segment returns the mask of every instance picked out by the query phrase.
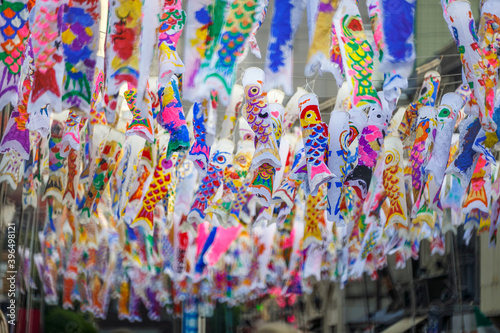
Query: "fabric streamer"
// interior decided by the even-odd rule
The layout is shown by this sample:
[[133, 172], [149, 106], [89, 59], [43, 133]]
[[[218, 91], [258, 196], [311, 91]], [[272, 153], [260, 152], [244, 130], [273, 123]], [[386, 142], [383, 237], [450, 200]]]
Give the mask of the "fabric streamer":
[[[264, 207], [270, 207], [273, 191], [277, 189], [275, 185], [281, 183], [282, 172], [278, 175], [276, 169], [268, 163], [265, 163], [259, 166], [250, 186], [249, 187], [249, 191], [257, 196]], [[284, 113], [284, 109], [282, 105], [277, 103], [271, 103], [268, 107], [268, 111], [271, 117], [272, 125], [272, 130], [276, 139], [276, 143], [280, 148], [280, 143], [283, 132], [282, 125]], [[288, 149], [279, 149], [282, 151], [288, 151]], [[284, 154], [280, 154], [280, 161], [282, 156]], [[279, 169], [282, 170], [283, 166]]]
[[[138, 94], [137, 89], [129, 86], [130, 89], [124, 92], [124, 95], [127, 102], [128, 107], [132, 114], [133, 118], [128, 126], [125, 134], [128, 136], [133, 135], [137, 135], [152, 143], [154, 142], [153, 128], [154, 124], [153, 119], [153, 115], [151, 103], [148, 92], [144, 95], [145, 103], [144, 103], [148, 110], [147, 112], [147, 116], [143, 119], [141, 110], [137, 109], [138, 104], [137, 99]], [[149, 90], [149, 84], [146, 89]]]
[[336, 32], [339, 34], [339, 41], [346, 78], [350, 88], [353, 108], [357, 108], [366, 105], [377, 104], [381, 107], [376, 91], [373, 87], [372, 79], [373, 69], [374, 53], [370, 44], [367, 40], [363, 28], [363, 23], [357, 5], [354, 0], [343, 0], [337, 11], [334, 19]]
[[483, 68], [474, 71], [473, 68], [478, 67], [482, 61], [482, 53], [479, 47], [477, 34], [475, 28], [475, 24], [469, 2], [458, 0], [451, 3], [447, 6], [447, 14], [449, 18], [449, 26], [458, 49], [463, 67], [463, 72], [467, 81], [473, 90], [473, 95], [471, 101], [473, 108], [480, 118], [481, 125], [486, 131], [491, 132], [496, 131], [496, 125], [492, 119], [493, 109], [491, 104], [487, 109], [486, 102], [486, 94], [488, 89], [495, 89], [492, 87], [487, 87]]
[[322, 121], [319, 109], [319, 105], [317, 96], [313, 94], [308, 94], [303, 96], [299, 99], [300, 121], [302, 129], [304, 144], [307, 160], [307, 169], [309, 186], [312, 195], [316, 195], [318, 190], [321, 185], [331, 181], [336, 175], [332, 174], [326, 163], [328, 148], [328, 126]]
[[73, 207], [76, 203], [76, 191], [78, 184], [77, 180], [79, 175], [78, 165], [80, 161], [80, 156], [78, 152], [72, 149], [68, 157], [68, 177], [65, 190], [63, 196], [62, 202], [66, 204], [70, 207]]
[[69, 155], [72, 150], [79, 151], [81, 147], [80, 136], [80, 129], [85, 122], [86, 118], [83, 118], [74, 111], [70, 109], [64, 128], [64, 133], [61, 142], [61, 156], [66, 157]]
[[303, 11], [305, 7], [306, 1], [302, 0], [283, 0], [275, 2], [267, 53], [266, 52], [265, 70], [266, 81], [264, 85], [265, 90], [281, 87], [288, 96], [293, 93], [292, 79], [293, 69], [293, 47], [295, 35], [301, 21]]
[[61, 35], [63, 52], [65, 64], [65, 68], [62, 86], [62, 109], [76, 108], [81, 113], [88, 114], [89, 112], [92, 95], [92, 84], [94, 77], [94, 70], [96, 63], [96, 56], [99, 40], [99, 27], [100, 11], [101, 7], [98, 1], [94, 0], [93, 1], [81, 2], [70, 1], [69, 4], [62, 6], [62, 30]]
[[54, 119], [51, 129], [51, 135], [49, 141], [49, 177], [42, 200], [44, 200], [48, 197], [53, 197], [57, 202], [61, 202], [63, 200], [64, 190], [66, 186], [64, 180], [66, 172], [63, 158], [61, 155], [61, 143], [64, 130], [64, 126], [63, 122], [56, 119]]
[[231, 3], [230, 8], [225, 20], [219, 39], [218, 46], [215, 50], [208, 69], [207, 68], [206, 74], [202, 74], [204, 86], [207, 91], [214, 90], [218, 92], [219, 100], [226, 106], [229, 102], [229, 98], [231, 94], [231, 89], [235, 82], [236, 67], [237, 59], [243, 50], [245, 43], [251, 32], [255, 18], [255, 12], [257, 8], [257, 0], [236, 0]]
[[304, 223], [305, 223], [303, 240], [302, 245], [302, 249], [307, 249], [311, 244], [315, 243], [319, 245], [323, 244], [323, 240], [320, 228], [325, 226], [324, 210], [317, 209], [317, 206], [320, 201], [323, 198], [326, 185], [323, 185], [318, 188], [318, 191], [316, 195], [311, 194], [307, 197], [306, 202], [306, 209]]
[[[141, 41], [142, 9], [143, 5], [142, 1], [117, 0], [109, 3], [108, 16], [108, 31], [106, 45], [109, 55], [106, 56], [106, 76], [105, 93], [106, 115], [108, 122], [113, 123], [115, 120], [115, 113], [117, 109], [119, 92], [122, 84], [127, 83], [134, 87], [138, 86], [139, 75], [140, 45]], [[147, 115], [143, 112], [143, 116]]]
[[385, 165], [383, 173], [383, 183], [385, 192], [389, 199], [390, 203], [390, 208], [388, 214], [385, 229], [389, 226], [393, 225], [402, 233], [408, 225], [408, 222], [404, 180], [403, 171], [403, 152], [401, 140], [397, 137], [392, 136], [387, 138], [384, 143], [385, 148], [384, 152], [385, 160]]
[[79, 208], [81, 211], [82, 223], [89, 219], [101, 197], [101, 194], [108, 182], [117, 164], [117, 158], [121, 150], [122, 134], [116, 131], [112, 131], [103, 147], [101, 154], [97, 163], [97, 167], [93, 174], [93, 178], [84, 200], [81, 201]]
[[425, 74], [423, 83], [418, 98], [415, 102], [408, 105], [403, 118], [400, 124], [399, 129], [400, 136], [403, 141], [407, 140], [410, 135], [415, 129], [416, 123], [418, 116], [418, 111], [421, 106], [429, 106], [434, 107], [437, 99], [437, 95], [441, 80], [440, 74], [434, 71], [430, 71]]
[[203, 176], [206, 175], [210, 154], [210, 148], [207, 144], [206, 139], [206, 128], [205, 124], [208, 114], [208, 108], [211, 106], [207, 99], [200, 103], [196, 102], [193, 105], [193, 123], [194, 141], [189, 152], [188, 159], [192, 160], [199, 173]]
[[473, 150], [474, 141], [480, 131], [481, 125], [478, 117], [470, 115], [462, 121], [459, 127], [460, 136], [459, 139], [459, 150], [458, 155], [446, 169], [446, 174], [451, 174], [457, 177], [460, 181], [461, 186], [466, 189], [471, 179], [479, 154]]
[[159, 85], [167, 85], [170, 81], [172, 75], [174, 74], [179, 75], [184, 73], [184, 65], [177, 52], [177, 44], [186, 22], [186, 14], [182, 7], [182, 0], [176, 0], [172, 1], [168, 0], [163, 0], [163, 11], [160, 16], [160, 22], [158, 38], [159, 60]]
[[33, 77], [33, 82], [28, 111], [31, 115], [29, 125], [29, 130], [47, 129], [40, 133], [45, 137], [48, 133], [48, 129], [45, 125], [45, 119], [48, 119], [48, 108], [55, 112], [62, 112], [61, 95], [64, 69], [63, 58], [63, 51], [60, 46], [62, 42], [58, 22], [59, 10], [65, 2], [57, 2], [46, 0], [41, 0], [36, 3], [34, 10], [36, 15], [31, 38], [34, 54], [35, 71]]
[[364, 199], [366, 196], [371, 179], [372, 172], [382, 147], [385, 131], [389, 125], [390, 119], [393, 111], [383, 97], [384, 93], [379, 93], [380, 99], [383, 107], [381, 108], [376, 104], [372, 106], [368, 112], [368, 119], [366, 125], [362, 130], [358, 145], [358, 163], [346, 179], [346, 185], [354, 188], [359, 198]]
[[339, 0], [319, 0], [316, 16], [316, 21], [314, 31], [314, 36], [310, 45], [304, 73], [307, 76], [312, 76], [316, 73], [330, 72], [337, 78], [339, 75], [338, 70], [330, 60], [330, 47], [332, 38], [331, 35], [332, 29], [331, 23], [339, 2]]
[[154, 227], [153, 216], [155, 205], [164, 198], [168, 191], [168, 186], [172, 181], [173, 175], [178, 157], [175, 153], [171, 158], [167, 159], [167, 154], [165, 150], [160, 157], [154, 171], [153, 177], [147, 191], [145, 192], [141, 208], [134, 220], [132, 224], [132, 227], [141, 226], [150, 232], [152, 232]]
[[199, 98], [196, 79], [199, 73], [200, 67], [205, 56], [206, 45], [208, 30], [212, 20], [208, 6], [208, 3], [204, 0], [190, 0], [187, 4], [187, 10], [185, 30], [184, 56], [185, 70], [184, 74], [185, 78], [184, 91], [184, 97], [189, 101], [194, 102]]
[[24, 162], [22, 157], [16, 150], [11, 150], [4, 154], [0, 163], [0, 182], [7, 181], [12, 190], [16, 190], [18, 184], [21, 179], [22, 175], [21, 170]]
[[4, 1], [0, 6], [0, 14], [2, 21], [0, 43], [0, 57], [1, 61], [0, 66], [1, 75], [0, 94], [0, 109], [3, 110], [6, 105], [10, 104], [14, 106], [18, 104], [18, 86], [23, 65], [24, 54], [30, 32], [28, 24], [29, 14], [31, 8], [28, 8], [27, 0], [15, 0], [11, 1]]
[[479, 155], [471, 180], [469, 193], [463, 205], [462, 214], [469, 214], [473, 209], [477, 209], [485, 213], [489, 214], [489, 199], [491, 196], [491, 163], [486, 160], [483, 155]]
[[[399, 0], [395, 3], [388, 0], [380, 0], [381, 23], [382, 27], [380, 35], [382, 42], [378, 42], [380, 55], [380, 71], [387, 73], [396, 72], [396, 76], [405, 82], [413, 70], [413, 66], [416, 56], [414, 41], [414, 25], [416, 6], [416, 0]], [[403, 88], [404, 82], [400, 87]]]
[[[196, 223], [198, 224], [204, 221], [205, 215], [206, 215], [205, 210], [208, 206], [210, 201], [221, 185], [221, 182], [225, 168], [233, 162], [233, 156], [234, 144], [231, 140], [225, 139], [221, 139], [214, 148], [208, 166], [206, 176], [202, 179], [199, 187], [195, 195], [194, 201], [191, 206], [187, 221], [191, 224]], [[193, 232], [194, 232], [195, 228], [187, 228]]]
[[160, 107], [161, 109], [158, 114], [156, 120], [162, 127], [170, 133], [170, 137], [169, 146], [167, 152], [167, 156], [170, 156], [172, 152], [178, 152], [187, 150], [189, 147], [189, 135], [183, 110], [179, 90], [177, 77], [173, 76], [169, 85], [164, 88], [163, 87], [159, 88]]
[[263, 58], [262, 57], [256, 38], [256, 35], [266, 17], [269, 4], [269, 0], [258, 0], [258, 4], [255, 15], [255, 20], [252, 31], [246, 42], [245, 47], [243, 53], [238, 59], [238, 64], [245, 60], [249, 50], [259, 59]]
[[436, 134], [436, 108], [425, 106], [420, 109], [418, 117], [414, 144], [410, 154], [410, 162], [412, 166], [412, 184], [414, 204], [413, 211], [420, 209], [420, 199], [425, 181], [425, 165], [427, 164], [430, 153], [429, 149], [433, 145]]
[[14, 109], [10, 117], [5, 130], [4, 135], [0, 144], [0, 153], [4, 153], [9, 150], [13, 149], [19, 152], [25, 160], [29, 158], [30, 144], [30, 133], [28, 129], [29, 114], [27, 108], [32, 86], [32, 77], [34, 70], [33, 49], [32, 49], [30, 40], [28, 40], [27, 47], [24, 56], [25, 58], [22, 69], [22, 75], [25, 75], [22, 84], [20, 97], [22, 96], [17, 105], [17, 109]]
[[332, 221], [342, 226], [343, 217], [340, 213], [340, 205], [343, 183], [347, 175], [346, 170], [347, 157], [349, 134], [349, 113], [342, 111], [332, 111], [330, 116], [329, 135], [330, 133], [329, 142], [328, 165], [331, 172], [337, 176], [328, 183], [328, 191], [327, 198], [328, 202], [327, 213], [327, 217], [328, 221]]
[[268, 104], [266, 94], [262, 89], [264, 81], [264, 73], [260, 68], [251, 67], [246, 70], [243, 77], [243, 84], [245, 91], [246, 106], [244, 114], [249, 125], [256, 134], [256, 150], [252, 162], [252, 169], [256, 169], [261, 165], [266, 163], [273, 168], [278, 168], [282, 166], [279, 157], [278, 147], [272, 125], [272, 121], [269, 115]]
[[464, 101], [461, 96], [456, 93], [448, 93], [443, 96], [440, 106], [437, 111], [437, 117], [436, 136], [434, 140], [434, 145], [431, 156], [428, 163], [425, 167], [425, 173], [429, 176], [427, 181], [429, 192], [429, 207], [440, 212], [442, 209], [439, 196], [444, 177], [452, 142], [452, 137], [459, 110], [464, 106]]

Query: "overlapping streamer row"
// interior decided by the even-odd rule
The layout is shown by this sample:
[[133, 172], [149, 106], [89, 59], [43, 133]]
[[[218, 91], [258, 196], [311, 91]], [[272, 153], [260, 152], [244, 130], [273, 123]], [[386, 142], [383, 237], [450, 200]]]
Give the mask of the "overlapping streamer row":
[[[189, 312], [202, 302], [209, 313], [217, 300], [234, 304], [270, 292], [279, 298], [311, 291], [313, 278], [339, 281], [342, 286], [365, 273], [376, 279], [378, 269], [387, 264], [387, 255], [396, 254], [398, 268], [417, 256], [421, 240], [429, 239], [432, 253], [444, 253], [444, 234], [464, 224], [467, 241], [476, 233], [489, 233], [490, 245], [495, 246], [500, 214], [500, 168], [491, 150], [499, 141], [500, 99], [497, 83], [500, 25], [500, 0], [483, 0], [478, 32], [467, 1], [442, 1], [444, 18], [456, 43], [463, 68], [463, 85], [454, 92], [439, 94], [441, 76], [435, 71], [426, 73], [421, 90], [411, 105], [395, 110], [401, 90], [405, 88], [415, 57], [413, 35], [415, 0], [367, 0], [375, 44], [368, 41], [356, 0], [275, 0], [264, 69], [246, 68], [241, 85], [236, 81], [236, 69], [248, 52], [261, 56], [255, 37], [268, 11], [268, 0], [189, 0], [184, 12], [181, 0], [141, 1], [120, 0], [109, 2], [108, 17], [102, 18], [99, 0], [11, 0], [0, 5], [0, 106], [12, 110], [1, 139], [0, 183], [12, 190], [21, 187], [23, 208], [46, 206], [39, 249], [21, 248], [21, 291], [35, 287], [31, 266], [35, 265], [42, 282], [46, 302], [93, 313], [97, 317], [106, 318], [112, 296], [117, 298], [118, 318], [140, 322], [140, 302], [147, 308], [149, 319], [159, 320], [162, 306], [178, 311], [183, 300]], [[328, 125], [322, 118], [317, 95], [300, 87], [293, 93], [293, 40], [305, 8], [307, 12], [310, 46], [305, 75], [332, 73], [341, 88]], [[385, 77], [382, 91], [377, 91], [372, 81], [376, 58]], [[154, 53], [158, 54], [158, 81], [149, 76]], [[99, 17], [106, 22], [104, 45], [99, 45]], [[184, 30], [185, 58], [181, 59], [176, 48]], [[215, 116], [224, 108], [222, 128], [215, 129]], [[183, 107], [184, 98], [193, 104], [189, 111]], [[293, 95], [284, 103], [285, 93]]]

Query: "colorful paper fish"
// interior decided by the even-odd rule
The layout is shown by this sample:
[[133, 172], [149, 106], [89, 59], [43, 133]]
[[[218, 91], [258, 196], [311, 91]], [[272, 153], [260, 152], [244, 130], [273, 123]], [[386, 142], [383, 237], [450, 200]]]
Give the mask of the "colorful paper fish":
[[330, 181], [336, 176], [330, 170], [326, 164], [327, 160], [328, 146], [328, 126], [322, 121], [319, 109], [319, 105], [317, 96], [313, 94], [308, 94], [301, 97], [299, 100], [300, 120], [307, 162], [307, 169], [309, 186], [312, 196], [316, 194], [320, 186]]
[[327, 215], [327, 220], [332, 221], [342, 226], [343, 218], [340, 212], [340, 203], [343, 184], [347, 174], [346, 166], [347, 160], [349, 133], [349, 113], [342, 111], [333, 111], [330, 116], [329, 139], [328, 166], [330, 170], [336, 176], [328, 183], [327, 202], [328, 200]]
[[1, 33], [0, 42], [0, 70], [2, 78], [0, 85], [0, 110], [10, 103], [15, 107], [18, 103], [18, 84], [21, 77], [21, 73], [24, 55], [23, 56], [27, 43], [26, 41], [30, 34], [30, 30], [28, 25], [29, 11], [26, 0], [15, 0], [11, 1], [4, 1], [0, 6], [1, 27], [0, 28]]
[[410, 161], [412, 168], [412, 185], [413, 191], [414, 209], [420, 209], [420, 199], [425, 182], [426, 175], [424, 168], [428, 161], [430, 154], [429, 150], [433, 143], [436, 135], [436, 108], [424, 106], [420, 109], [416, 129], [415, 141], [410, 153]]
[[461, 96], [456, 93], [447, 93], [442, 97], [441, 104], [437, 110], [437, 118], [436, 135], [431, 156], [428, 163], [425, 167], [425, 173], [428, 175], [427, 184], [429, 192], [429, 200], [428, 204], [430, 208], [438, 211], [442, 210], [439, 196], [444, 177], [451, 148], [453, 132], [459, 111], [464, 106], [464, 101]]
[[115, 115], [118, 105], [118, 101], [119, 91], [122, 84], [127, 83], [134, 87], [138, 87], [139, 73], [139, 55], [141, 38], [141, 27], [143, 18], [142, 14], [143, 2], [130, 0], [117, 0], [109, 3], [108, 16], [108, 30], [106, 44], [106, 48], [109, 55], [106, 56], [106, 71], [105, 100], [108, 122], [114, 123], [115, 119]]
[[401, 140], [397, 137], [387, 137], [384, 143], [385, 147], [384, 154], [385, 165], [383, 173], [383, 183], [385, 192], [390, 202], [390, 207], [385, 227], [386, 228], [393, 225], [400, 230], [403, 228], [408, 226], [408, 221], [403, 170], [403, 152]]
[[[56, 112], [62, 112], [62, 85], [64, 72], [63, 51], [61, 36], [61, 32], [59, 28], [59, 11], [64, 2], [56, 2], [48, 0], [41, 0], [36, 2], [34, 10], [36, 14], [31, 37], [34, 54], [35, 70], [33, 77], [33, 82], [28, 111], [31, 114], [35, 114], [48, 105], [50, 109]], [[35, 117], [30, 122], [30, 129], [35, 130], [41, 127]]]
[[455, 1], [447, 5], [445, 16], [449, 17], [448, 23], [450, 30], [458, 48], [465, 78], [473, 90], [473, 95], [471, 99], [471, 103], [478, 114], [480, 119], [481, 125], [486, 131], [491, 132], [496, 131], [496, 124], [492, 121], [493, 110], [492, 100], [487, 106], [486, 95], [489, 90], [493, 89], [485, 76], [482, 51], [479, 46], [474, 19], [470, 5], [467, 1]]
[[279, 153], [275, 135], [273, 132], [273, 128], [271, 116], [269, 112], [266, 93], [263, 91], [264, 73], [260, 68], [251, 67], [245, 71], [243, 79], [243, 84], [245, 91], [245, 95], [246, 103], [244, 115], [249, 125], [256, 135], [256, 150], [252, 162], [252, 169], [256, 169], [261, 165], [265, 163], [269, 164], [272, 168], [277, 168], [281, 167], [281, 162], [279, 158]]
[[166, 87], [160, 87], [158, 91], [160, 98], [160, 105], [161, 109], [158, 114], [156, 120], [162, 127], [170, 133], [169, 145], [167, 153], [167, 156], [170, 156], [172, 152], [180, 152], [188, 149], [189, 145], [189, 133], [186, 124], [186, 122], [182, 106], [177, 77], [174, 76]]
[[84, 220], [89, 218], [95, 209], [105, 188], [108, 184], [109, 180], [117, 165], [117, 159], [121, 149], [121, 144], [123, 137], [121, 133], [113, 131], [103, 146], [99, 159], [97, 162], [97, 167], [94, 172], [90, 186], [84, 199], [80, 202], [79, 209], [81, 211], [81, 215]]
[[305, 7], [305, 1], [301, 0], [287, 0], [276, 2], [273, 11], [268, 49], [266, 55], [265, 69], [266, 81], [263, 88], [267, 90], [281, 86], [287, 95], [291, 95], [293, 91], [292, 69], [294, 37], [302, 20], [302, 13]]
[[210, 103], [205, 98], [202, 103], [195, 102], [193, 105], [193, 125], [194, 141], [191, 147], [189, 152], [188, 159], [192, 160], [195, 166], [200, 173], [200, 174], [205, 175], [207, 171], [208, 164], [210, 155], [210, 148], [207, 144], [206, 139], [206, 128], [205, 123], [208, 116], [208, 108], [210, 107]]
[[418, 109], [422, 106], [435, 106], [437, 95], [441, 80], [440, 74], [435, 71], [429, 71], [424, 76], [424, 80], [418, 98], [415, 103], [409, 103], [399, 127], [400, 136], [403, 141], [407, 139], [414, 130], [418, 116]]
[[204, 88], [208, 91], [214, 90], [218, 92], [219, 99], [226, 106], [229, 102], [232, 87], [236, 80], [235, 71], [238, 58], [244, 49], [245, 43], [253, 28], [253, 24], [257, 7], [257, 0], [235, 0], [231, 4], [223, 25], [218, 43], [206, 73], [201, 74], [203, 79]]
[[91, 0], [83, 2], [71, 1], [68, 4], [61, 7], [62, 12], [62, 27], [61, 37], [65, 67], [62, 88], [62, 109], [75, 109], [89, 115], [92, 96], [92, 85], [94, 78], [96, 59], [99, 41], [99, 23], [101, 8], [100, 4], [98, 0]]
[[174, 74], [180, 74], [184, 73], [184, 65], [176, 50], [178, 41], [183, 30], [186, 19], [186, 14], [182, 7], [182, 0], [163, 0], [163, 9], [160, 15], [160, 23], [158, 35], [159, 65], [159, 84], [166, 85], [170, 82], [171, 76]]
[[168, 191], [168, 186], [174, 176], [176, 164], [178, 157], [175, 153], [171, 158], [167, 159], [167, 154], [165, 150], [161, 155], [155, 168], [152, 180], [144, 196], [140, 210], [134, 220], [132, 224], [133, 227], [138, 226], [144, 227], [148, 232], [152, 232], [154, 227], [153, 220], [155, 205], [164, 198]]

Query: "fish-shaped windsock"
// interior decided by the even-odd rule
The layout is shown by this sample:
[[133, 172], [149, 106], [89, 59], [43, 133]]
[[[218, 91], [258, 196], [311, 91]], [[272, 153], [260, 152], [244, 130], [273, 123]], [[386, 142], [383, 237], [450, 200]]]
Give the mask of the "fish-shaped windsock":
[[279, 168], [281, 165], [276, 137], [273, 131], [273, 125], [270, 112], [268, 108], [267, 94], [263, 91], [264, 73], [260, 68], [251, 67], [246, 70], [243, 77], [243, 84], [245, 92], [246, 105], [244, 115], [248, 123], [256, 135], [256, 149], [254, 157], [252, 161], [252, 169], [256, 169], [265, 162], [274, 168]]
[[302, 245], [302, 248], [305, 249], [310, 245], [314, 243], [321, 245], [323, 241], [321, 230], [325, 225], [324, 210], [318, 209], [317, 208], [318, 203], [323, 199], [325, 193], [326, 185], [322, 185], [324, 186], [320, 186], [316, 195], [309, 195], [306, 200], [306, 210], [304, 220], [304, 237]]
[[[280, 183], [281, 179], [276, 180], [277, 174], [276, 169], [266, 162], [265, 164], [260, 165], [248, 190], [259, 198], [263, 207], [268, 207], [270, 206], [274, 187], [276, 187], [276, 182]], [[278, 103], [271, 103], [268, 107], [272, 121], [274, 135], [276, 139], [278, 146], [280, 145], [281, 139], [283, 132], [282, 126], [284, 113], [284, 107]], [[284, 147], [280, 147], [280, 151], [281, 153]], [[279, 169], [283, 172], [283, 167]], [[285, 157], [282, 159], [286, 159], [286, 155]], [[280, 174], [282, 177], [282, 172]]]
[[[220, 100], [222, 104], [227, 105], [230, 99], [231, 91], [236, 79], [235, 73], [236, 65], [244, 49], [246, 42], [251, 34], [256, 17], [259, 1], [257, 0], [235, 0], [228, 4], [229, 9], [225, 17], [218, 41], [215, 45], [212, 58], [209, 65], [204, 72], [202, 76], [204, 81], [201, 86], [213, 91], [217, 91]], [[246, 85], [244, 80], [243, 86]]]
[[97, 205], [100, 199], [102, 193], [106, 187], [109, 181], [111, 176], [117, 165], [117, 161], [121, 150], [121, 143], [123, 140], [123, 136], [120, 132], [113, 130], [108, 139], [103, 146], [91, 183], [86, 195], [80, 203], [79, 209], [82, 211], [82, 216], [84, 220], [90, 218], [91, 212]]
[[115, 114], [118, 104], [119, 91], [122, 84], [127, 83], [134, 87], [143, 88], [138, 86], [140, 70], [140, 54], [141, 34], [143, 19], [143, 2], [139, 2], [124, 0], [109, 2], [108, 33], [106, 36], [108, 45], [106, 57], [106, 79], [105, 90], [106, 116], [109, 122], [113, 123], [116, 117]]
[[328, 202], [327, 213], [327, 220], [339, 223], [343, 222], [342, 214], [340, 214], [340, 202], [342, 191], [343, 183], [347, 175], [346, 169], [348, 149], [349, 132], [349, 113], [342, 111], [332, 111], [330, 118], [329, 136], [329, 147], [328, 166], [331, 172], [336, 175], [328, 184], [328, 193], [327, 198]]
[[412, 183], [414, 203], [414, 208], [419, 209], [420, 207], [420, 199], [425, 182], [425, 172], [424, 168], [428, 160], [430, 154], [429, 150], [434, 141], [436, 126], [436, 110], [432, 107], [425, 106], [420, 109], [417, 123], [415, 140], [410, 155], [410, 162], [412, 166]]
[[387, 138], [384, 143], [385, 147], [384, 154], [385, 167], [383, 173], [383, 184], [385, 192], [389, 199], [390, 203], [390, 208], [387, 216], [386, 227], [393, 225], [401, 231], [401, 227], [408, 227], [408, 222], [404, 179], [403, 156], [403, 150], [402, 143], [399, 137], [392, 136]]
[[177, 77], [173, 76], [170, 81], [170, 84], [166, 86], [161, 86], [158, 91], [161, 109], [158, 113], [156, 120], [162, 127], [170, 133], [170, 138], [167, 152], [167, 156], [170, 157], [171, 153], [184, 151], [189, 148], [189, 134], [183, 109], [179, 89], [179, 81]]
[[357, 5], [355, 0], [344, 0], [341, 3], [335, 15], [333, 22], [337, 34], [345, 70], [346, 81], [351, 89], [351, 99], [353, 108], [357, 108], [370, 104], [378, 103], [377, 91], [374, 88], [372, 80], [374, 61], [374, 53], [370, 43], [364, 31], [362, 19]]
[[64, 133], [62, 137], [61, 146], [61, 156], [66, 157], [69, 155], [71, 150], [79, 151], [81, 146], [80, 143], [80, 130], [82, 121], [82, 117], [75, 112], [74, 110], [70, 110], [69, 114], [64, 127]]
[[166, 150], [160, 157], [154, 171], [153, 177], [147, 191], [146, 192], [142, 201], [142, 206], [131, 226], [143, 226], [147, 231], [152, 232], [154, 225], [154, 209], [156, 204], [164, 198], [168, 191], [168, 186], [173, 179], [178, 155], [174, 153], [170, 159], [167, 159]]
[[399, 133], [402, 140], [406, 140], [415, 129], [418, 116], [418, 111], [421, 106], [435, 106], [437, 95], [441, 81], [441, 77], [439, 73], [435, 71], [428, 71], [425, 75], [419, 95], [416, 101], [409, 104], [399, 126]]
[[349, 175], [346, 180], [346, 185], [353, 187], [359, 197], [363, 200], [366, 196], [371, 179], [371, 176], [383, 144], [384, 134], [389, 124], [392, 115], [392, 111], [384, 98], [383, 93], [379, 93], [380, 103], [371, 104], [368, 113], [368, 118], [366, 126], [362, 130], [358, 146], [358, 162], [356, 166]]
[[[132, 121], [128, 124], [126, 132], [126, 136], [137, 135], [152, 143], [154, 142], [154, 135], [153, 133], [154, 129], [153, 114], [151, 105], [151, 101], [148, 92], [144, 96], [144, 103], [137, 103], [138, 93], [137, 89], [129, 85], [129, 89], [123, 93], [133, 117]], [[140, 106], [147, 108], [147, 110], [140, 110], [139, 107]], [[149, 84], [147, 84], [146, 91], [149, 92]], [[146, 114], [147, 116], [143, 118], [142, 113]]]
[[95, 72], [96, 58], [99, 41], [99, 28], [101, 13], [101, 6], [93, 1], [69, 1], [69, 5], [63, 5], [59, 10], [58, 15], [62, 10], [62, 24], [61, 31], [62, 46], [64, 58], [64, 75], [62, 87], [62, 109], [75, 109], [84, 114], [88, 115], [90, 111], [90, 106], [92, 95], [92, 89], [91, 85], [93, 81]]
[[491, 193], [491, 163], [481, 154], [478, 158], [471, 180], [470, 185], [469, 193], [463, 205], [462, 214], [469, 214], [473, 209], [477, 209], [485, 213], [489, 214], [489, 209]]
[[194, 141], [191, 147], [187, 158], [193, 161], [195, 166], [202, 176], [206, 175], [210, 154], [210, 147], [207, 143], [206, 136], [206, 128], [205, 123], [208, 116], [208, 109], [210, 106], [209, 100], [205, 99], [201, 102], [195, 102], [192, 107], [193, 115], [193, 127]]
[[446, 170], [446, 174], [451, 174], [457, 177], [460, 181], [460, 183], [463, 188], [467, 188], [471, 179], [479, 154], [473, 149], [476, 138], [481, 129], [481, 124], [479, 118], [473, 115], [470, 115], [460, 123], [459, 130], [459, 149], [457, 157], [449, 165]]
[[429, 193], [429, 201], [428, 206], [438, 212], [442, 209], [439, 197], [440, 191], [444, 178], [452, 142], [452, 138], [458, 114], [464, 104], [464, 99], [458, 94], [453, 92], [445, 94], [442, 98], [441, 103], [437, 110], [436, 138], [435, 138], [431, 156], [428, 163], [424, 169], [426, 174], [428, 175], [427, 182]]
[[177, 43], [183, 31], [186, 20], [186, 14], [182, 7], [182, 0], [176, 0], [172, 1], [162, 1], [162, 11], [159, 17], [158, 47], [159, 81], [160, 85], [167, 85], [173, 74], [180, 74], [184, 73], [184, 65], [177, 52]]
[[[229, 139], [220, 139], [214, 149], [207, 170], [206, 176], [202, 179], [199, 187], [195, 195], [195, 199], [191, 206], [190, 212], [187, 219], [186, 227], [195, 223], [199, 224], [204, 221], [206, 214], [205, 210], [209, 206], [210, 201], [221, 185], [225, 169], [228, 165], [232, 164], [233, 158], [234, 142]], [[195, 228], [191, 229], [194, 233]]]
[[[1, 58], [0, 69], [2, 77], [2, 87], [0, 87], [0, 109], [3, 109], [7, 104], [17, 105], [19, 96], [18, 91], [19, 82], [22, 76], [23, 61], [30, 36], [29, 21], [31, 7], [35, 4], [24, 0], [15, 0], [13, 1], [5, 1], [0, 6], [0, 10], [1, 24], [0, 28], [2, 35], [0, 49]], [[48, 24], [46, 27], [51, 28]], [[36, 34], [41, 38], [40, 34]]]
[[54, 120], [51, 129], [51, 136], [49, 140], [49, 146], [50, 150], [49, 155], [49, 177], [43, 198], [51, 196], [55, 198], [58, 202], [62, 201], [64, 192], [65, 184], [63, 184], [64, 178], [64, 174], [66, 173], [64, 160], [60, 153], [61, 153], [61, 144], [64, 128], [64, 123], [58, 120]]
[[[479, 115], [481, 125], [487, 132], [494, 132], [496, 129], [496, 125], [492, 118], [494, 110], [494, 87], [488, 75], [485, 75], [485, 67], [483, 61], [483, 55], [478, 42], [478, 37], [476, 32], [475, 23], [470, 4], [468, 1], [459, 0], [451, 2], [447, 5], [444, 15], [461, 56], [461, 60], [463, 67], [463, 73], [466, 80], [473, 89], [473, 93], [471, 100], [471, 105], [474, 113]], [[487, 95], [493, 92], [493, 101], [487, 102]]]
[[28, 105], [28, 112], [32, 115], [29, 127], [32, 130], [38, 130], [41, 125], [36, 119], [37, 115], [42, 116], [41, 110], [48, 105], [49, 109], [59, 112], [62, 110], [62, 103], [61, 94], [64, 68], [62, 43], [58, 15], [62, 4], [58, 2], [42, 0], [37, 2], [34, 8], [35, 16], [31, 38], [33, 45], [35, 65], [35, 71], [33, 77], [33, 84], [30, 97], [30, 102]]
[[318, 97], [314, 94], [308, 94], [303, 96], [299, 99], [300, 119], [302, 130], [303, 140], [305, 149], [309, 187], [312, 195], [316, 194], [320, 186], [332, 180], [335, 176], [330, 170], [327, 165], [328, 143], [328, 126], [322, 120], [319, 108]]

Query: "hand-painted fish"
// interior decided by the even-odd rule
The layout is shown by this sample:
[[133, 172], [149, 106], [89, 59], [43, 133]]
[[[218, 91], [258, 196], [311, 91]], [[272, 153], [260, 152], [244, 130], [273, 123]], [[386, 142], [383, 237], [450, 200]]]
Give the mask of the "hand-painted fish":
[[253, 67], [247, 69], [244, 74], [243, 80], [243, 84], [245, 91], [246, 105], [244, 115], [248, 123], [256, 135], [256, 149], [254, 157], [252, 161], [252, 169], [257, 169], [261, 164], [266, 163], [275, 168], [281, 167], [281, 162], [279, 158], [279, 153], [275, 135], [274, 136], [271, 115], [268, 109], [267, 94], [263, 90], [264, 72], [258, 68]]
[[328, 126], [322, 121], [319, 109], [319, 105], [317, 96], [313, 94], [308, 94], [303, 96], [299, 99], [300, 119], [305, 150], [309, 185], [312, 195], [315, 195], [321, 185], [332, 180], [335, 176], [326, 165], [328, 150]]

